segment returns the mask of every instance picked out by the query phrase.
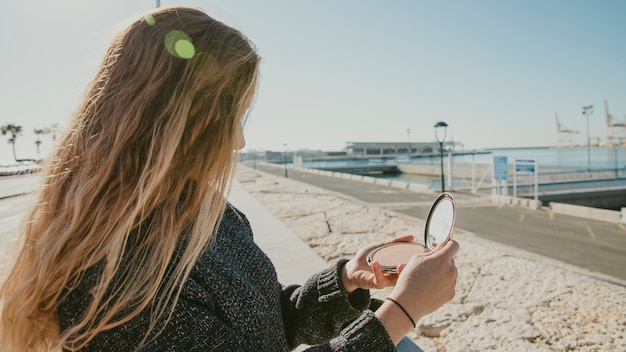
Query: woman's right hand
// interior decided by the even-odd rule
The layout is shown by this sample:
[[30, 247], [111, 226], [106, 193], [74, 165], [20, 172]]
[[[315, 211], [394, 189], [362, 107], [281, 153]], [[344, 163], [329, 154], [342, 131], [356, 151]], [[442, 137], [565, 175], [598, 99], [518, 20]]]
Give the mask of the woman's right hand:
[[[459, 245], [456, 241], [450, 240], [446, 244], [434, 251], [425, 254], [413, 256], [406, 266], [401, 268], [395, 287], [389, 296], [403, 307], [415, 322], [419, 321], [422, 317], [433, 312], [454, 298], [458, 272], [454, 262], [454, 257], [458, 251]], [[392, 340], [396, 343], [412, 328], [410, 321], [396, 303], [386, 300], [376, 313], [387, 329]]]
[[422, 317], [433, 312], [454, 298], [458, 272], [454, 261], [454, 257], [458, 251], [459, 245], [456, 241], [450, 240], [444, 246], [426, 254], [413, 256], [409, 262], [400, 272], [396, 286], [389, 296], [402, 304], [404, 308], [413, 314], [413, 318], [416, 322]]

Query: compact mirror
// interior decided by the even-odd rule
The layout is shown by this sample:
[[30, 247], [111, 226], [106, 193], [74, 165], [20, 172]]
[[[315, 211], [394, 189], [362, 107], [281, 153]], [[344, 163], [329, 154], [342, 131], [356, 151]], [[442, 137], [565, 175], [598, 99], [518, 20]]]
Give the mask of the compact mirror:
[[425, 236], [424, 240], [426, 247], [430, 250], [434, 250], [439, 246], [445, 244], [449, 239], [452, 233], [455, 221], [455, 214], [456, 208], [454, 199], [450, 193], [442, 193], [437, 197], [432, 206], [427, 217], [425, 227]]
[[456, 212], [456, 205], [453, 196], [446, 192], [439, 195], [433, 203], [426, 219], [424, 231], [424, 244], [412, 242], [402, 242], [389, 244], [376, 248], [368, 254], [367, 261], [370, 266], [375, 260], [379, 263], [383, 272], [392, 274], [397, 272], [397, 266], [408, 262], [411, 257], [417, 254], [423, 254], [434, 250], [438, 247], [443, 245], [449, 240], [454, 228]]

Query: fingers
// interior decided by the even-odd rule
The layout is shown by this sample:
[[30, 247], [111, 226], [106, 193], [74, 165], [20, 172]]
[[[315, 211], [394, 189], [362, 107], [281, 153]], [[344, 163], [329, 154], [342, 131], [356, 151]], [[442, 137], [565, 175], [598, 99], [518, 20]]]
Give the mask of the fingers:
[[399, 276], [405, 268], [406, 266], [406, 264], [402, 263], [404, 264], [399, 264], [397, 267], [396, 272], [397, 270], [397, 275]]
[[398, 278], [398, 274], [388, 273], [383, 272], [381, 267], [378, 262], [373, 262], [371, 267], [374, 278], [374, 284], [375, 288], [380, 289], [390, 286], [392, 286], [396, 284]]
[[451, 239], [444, 244], [438, 247], [434, 250], [425, 254], [425, 256], [431, 256], [444, 257], [441, 259], [449, 258], [451, 261], [457, 253], [459, 249], [459, 245], [456, 241]]
[[371, 267], [374, 275], [374, 283], [377, 289], [379, 286], [383, 285], [386, 280], [386, 278], [378, 262], [373, 262]]
[[437, 251], [439, 255], [448, 258], [452, 261], [454, 257], [457, 253], [459, 249], [459, 243], [454, 240], [449, 240], [446, 244]]
[[446, 302], [452, 300], [455, 294], [455, 289], [458, 276], [458, 269], [455, 264], [454, 258], [459, 249], [459, 244], [455, 241], [449, 241], [446, 245], [441, 248], [436, 255], [440, 261], [441, 270], [440, 279], [448, 284], [448, 290], [445, 290], [442, 297], [445, 298]]

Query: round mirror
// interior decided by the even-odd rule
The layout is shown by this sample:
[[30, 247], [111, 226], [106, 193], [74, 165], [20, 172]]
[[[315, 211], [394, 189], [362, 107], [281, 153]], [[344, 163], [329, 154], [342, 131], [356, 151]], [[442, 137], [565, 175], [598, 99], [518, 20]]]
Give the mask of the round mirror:
[[439, 246], [445, 244], [449, 239], [452, 233], [454, 227], [456, 206], [453, 196], [449, 193], [441, 193], [434, 202], [427, 217], [425, 228], [424, 239], [425, 244], [428, 249], [433, 250]]
[[449, 239], [452, 233], [454, 227], [456, 207], [454, 199], [450, 193], [443, 193], [436, 198], [427, 216], [424, 232], [424, 244], [412, 242], [401, 242], [384, 245], [373, 250], [368, 254], [367, 261], [370, 266], [375, 261], [380, 264], [381, 268], [384, 273], [392, 274], [397, 273], [397, 266], [408, 262], [411, 257], [417, 254], [423, 254], [435, 249], [439, 246], [445, 244]]

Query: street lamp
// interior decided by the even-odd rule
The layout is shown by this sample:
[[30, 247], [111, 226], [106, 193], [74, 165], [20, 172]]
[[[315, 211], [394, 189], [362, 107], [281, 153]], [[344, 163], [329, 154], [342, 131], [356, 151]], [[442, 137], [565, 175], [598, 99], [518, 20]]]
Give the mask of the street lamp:
[[283, 160], [284, 164], [284, 177], [287, 178], [288, 178], [287, 160], [288, 160], [287, 149], [287, 144], [284, 144], [284, 156]]
[[583, 115], [585, 115], [587, 119], [587, 164], [588, 168], [587, 170], [589, 174], [590, 172], [590, 141], [589, 120], [589, 116], [593, 114], [593, 105], [589, 105], [587, 106], [583, 106], [582, 108], [583, 112], [582, 110]]
[[[445, 140], [448, 124], [442, 121], [438, 121], [434, 126], [435, 130], [436, 139], [439, 144], [441, 169], [441, 193], [445, 192], [444, 168], [443, 165], [443, 144]], [[443, 137], [440, 137], [440, 130], [442, 130]]]
[[409, 159], [412, 152], [411, 148], [410, 135], [410, 128], [408, 128], [406, 129], [407, 135], [408, 149], [408, 151]]

